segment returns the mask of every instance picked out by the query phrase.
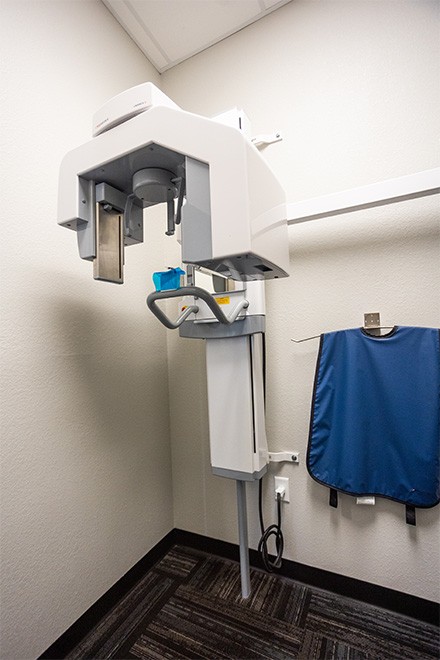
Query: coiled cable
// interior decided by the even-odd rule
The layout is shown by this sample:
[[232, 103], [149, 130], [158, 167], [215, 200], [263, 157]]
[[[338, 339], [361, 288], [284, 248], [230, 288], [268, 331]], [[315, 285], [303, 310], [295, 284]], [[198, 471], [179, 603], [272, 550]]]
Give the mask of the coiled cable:
[[[284, 539], [281, 527], [281, 509], [282, 499], [280, 493], [277, 493], [277, 522], [265, 529], [264, 525], [262, 503], [262, 487], [263, 477], [259, 482], [259, 514], [261, 533], [262, 534], [258, 546], [258, 550], [265, 568], [269, 572], [273, 572], [281, 567], [282, 561], [282, 556], [284, 548]], [[273, 535], [277, 554], [273, 561], [269, 558], [268, 541]]]

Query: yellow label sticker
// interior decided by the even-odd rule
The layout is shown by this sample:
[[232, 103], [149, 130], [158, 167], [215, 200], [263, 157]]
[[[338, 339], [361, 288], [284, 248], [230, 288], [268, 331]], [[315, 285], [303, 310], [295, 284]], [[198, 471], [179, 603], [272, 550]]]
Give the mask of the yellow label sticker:
[[220, 305], [226, 305], [230, 303], [230, 297], [228, 296], [224, 297], [218, 297], [216, 298], [216, 302]]

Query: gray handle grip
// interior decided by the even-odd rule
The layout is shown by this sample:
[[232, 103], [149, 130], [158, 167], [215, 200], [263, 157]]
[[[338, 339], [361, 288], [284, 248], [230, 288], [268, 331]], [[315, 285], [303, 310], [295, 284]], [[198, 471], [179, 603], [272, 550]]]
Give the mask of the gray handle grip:
[[185, 309], [175, 322], [171, 321], [156, 303], [159, 300], [167, 299], [185, 296], [191, 296], [202, 299], [208, 306], [220, 323], [228, 325], [232, 324], [242, 310], [247, 308], [249, 304], [247, 300], [241, 300], [228, 317], [226, 316], [212, 295], [204, 289], [194, 286], [186, 286], [175, 290], [159, 291], [150, 293], [147, 298], [147, 305], [152, 312], [168, 329], [177, 329], [191, 313], [196, 313], [200, 310], [197, 305], [191, 305]]

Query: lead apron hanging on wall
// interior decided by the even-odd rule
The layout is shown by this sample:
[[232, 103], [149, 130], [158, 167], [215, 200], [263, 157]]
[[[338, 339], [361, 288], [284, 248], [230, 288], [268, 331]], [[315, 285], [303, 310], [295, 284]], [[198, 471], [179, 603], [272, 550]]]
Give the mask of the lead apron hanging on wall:
[[322, 334], [316, 370], [307, 458], [307, 467], [310, 474], [317, 482], [330, 487], [330, 504], [337, 507], [337, 490], [356, 496], [374, 495], [393, 499], [406, 505], [406, 519], [409, 524], [415, 524], [415, 507], [432, 507], [439, 503], [440, 495], [439, 481], [440, 367], [439, 330], [429, 328], [395, 327], [391, 332], [380, 337], [370, 335], [362, 328]]

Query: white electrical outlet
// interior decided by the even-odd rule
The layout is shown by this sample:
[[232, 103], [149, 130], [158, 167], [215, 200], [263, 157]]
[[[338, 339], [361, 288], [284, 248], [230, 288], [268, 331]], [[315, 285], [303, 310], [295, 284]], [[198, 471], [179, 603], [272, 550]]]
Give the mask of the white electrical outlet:
[[277, 494], [276, 492], [278, 488], [284, 488], [284, 496], [282, 499], [283, 502], [290, 502], [289, 482], [289, 478], [276, 476], [274, 478], [275, 483], [274, 487], [275, 499], [277, 499]]

